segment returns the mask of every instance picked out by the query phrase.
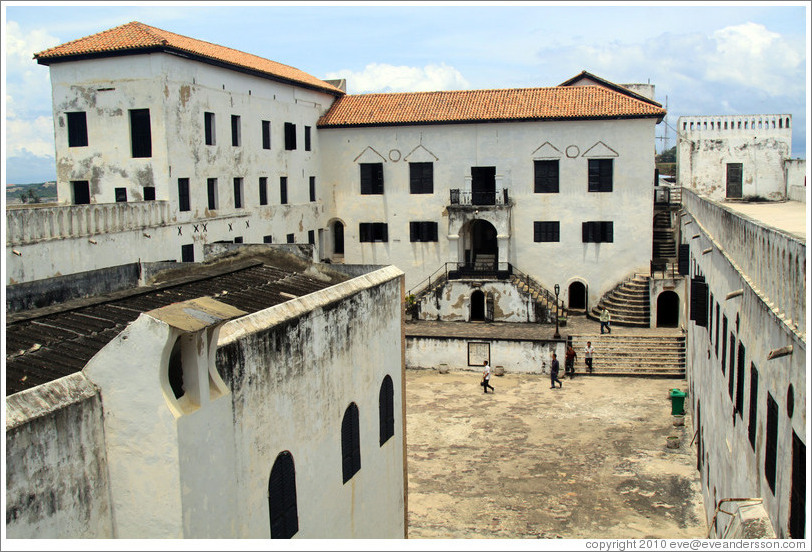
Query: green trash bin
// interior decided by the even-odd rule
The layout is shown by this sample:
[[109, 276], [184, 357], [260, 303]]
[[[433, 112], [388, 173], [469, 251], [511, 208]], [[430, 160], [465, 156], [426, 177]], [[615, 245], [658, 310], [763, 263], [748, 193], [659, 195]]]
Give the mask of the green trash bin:
[[680, 415], [684, 415], [684, 401], [687, 393], [683, 392], [678, 389], [673, 389], [670, 391], [670, 395], [672, 403], [672, 415], [676, 416]]

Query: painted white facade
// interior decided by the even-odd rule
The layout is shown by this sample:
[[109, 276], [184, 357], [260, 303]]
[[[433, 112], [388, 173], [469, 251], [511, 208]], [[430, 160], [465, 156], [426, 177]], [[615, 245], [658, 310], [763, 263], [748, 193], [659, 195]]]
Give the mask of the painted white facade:
[[[786, 199], [788, 193], [785, 163], [790, 158], [792, 117], [788, 114], [762, 114], [734, 116], [684, 116], [677, 120], [677, 181], [679, 185], [716, 200], [728, 198], [745, 198], [749, 196], [758, 196], [772, 200]], [[741, 191], [729, 190], [727, 182], [729, 164], [741, 164]]]
[[488, 310], [492, 310], [492, 321], [503, 322], [536, 322], [535, 302], [527, 292], [521, 292], [514, 284], [498, 281], [466, 280], [450, 280], [437, 292], [431, 293], [421, 302], [419, 318], [424, 320], [467, 321], [472, 320], [472, 293], [478, 290], [483, 293], [483, 306]]
[[[418, 285], [446, 262], [464, 262], [466, 233], [472, 220], [488, 220], [497, 231], [498, 262], [510, 263], [551, 289], [558, 282], [564, 291], [573, 280], [586, 282], [591, 305], [632, 271], [648, 271], [652, 247], [654, 151], [654, 119], [623, 119], [619, 120], [557, 121], [321, 129], [320, 140], [325, 184], [334, 191], [335, 213], [345, 225], [345, 263], [394, 263], [406, 273], [407, 290]], [[471, 190], [471, 167], [496, 166], [496, 191], [508, 190], [509, 204], [478, 208], [450, 206], [450, 189]], [[614, 159], [613, 192], [587, 192], [589, 158]], [[534, 160], [559, 159], [560, 193], [534, 193]], [[410, 194], [409, 162], [433, 162], [434, 194]], [[383, 195], [360, 195], [360, 163], [383, 163], [384, 191]], [[583, 243], [581, 223], [587, 221], [613, 221], [614, 243]], [[387, 222], [389, 239], [386, 243], [359, 243], [358, 236], [360, 222]], [[410, 243], [409, 221], [433, 221], [438, 223], [438, 242]], [[533, 221], [560, 221], [560, 242], [534, 243]]]
[[[777, 538], [789, 538], [793, 471], [793, 435], [805, 446], [807, 431], [807, 363], [805, 316], [806, 290], [806, 246], [802, 241], [743, 217], [706, 198], [684, 191], [683, 202], [689, 216], [683, 219], [683, 241], [691, 246], [691, 278], [701, 275], [708, 286], [710, 310], [713, 314], [707, 328], [690, 321], [687, 325], [687, 375], [690, 387], [688, 400], [691, 404], [702, 464], [700, 475], [706, 512], [710, 524], [716, 504], [724, 498], [744, 497], [761, 499]], [[775, 491], [770, 489], [766, 476], [766, 458], [769, 453], [767, 420], [768, 394], [776, 403]], [[724, 535], [732, 519], [722, 515], [712, 535]], [[791, 354], [769, 358], [784, 347], [792, 347]], [[748, 435], [751, 425], [755, 432], [752, 446]], [[757, 383], [754, 387], [753, 369], [758, 372]], [[756, 401], [751, 403], [752, 389], [756, 389]], [[805, 472], [807, 461], [805, 457], [801, 462]]]
[[[401, 325], [402, 272], [388, 267], [244, 317], [238, 310], [208, 298], [191, 300], [143, 314], [89, 361], [83, 372], [11, 396], [7, 400], [8, 533], [11, 538], [270, 538], [268, 479], [278, 453], [289, 451], [294, 458], [299, 531], [294, 538], [405, 538], [406, 467], [405, 463], [404, 350]], [[342, 418], [351, 401], [359, 407], [361, 468], [348, 482], [342, 482]], [[379, 394], [384, 376], [393, 380], [395, 421], [394, 434], [382, 446], [379, 442]], [[179, 340], [184, 394], [176, 399], [169, 377], [172, 349]], [[32, 493], [32, 481], [43, 487]]]

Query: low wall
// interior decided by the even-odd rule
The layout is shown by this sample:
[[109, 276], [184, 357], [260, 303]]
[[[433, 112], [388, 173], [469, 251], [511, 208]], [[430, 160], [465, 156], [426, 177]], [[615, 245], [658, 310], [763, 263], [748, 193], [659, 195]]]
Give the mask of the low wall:
[[469, 350], [476, 360], [481, 358], [481, 350], [486, 350], [492, 367], [503, 366], [505, 373], [550, 374], [551, 354], [555, 352], [561, 365], [560, 371], [563, 376], [564, 366], [565, 341], [485, 340], [470, 338], [421, 337], [406, 337], [406, 369], [435, 369], [441, 364], [446, 364], [451, 371], [482, 371], [482, 364], [469, 365]]
[[461, 280], [448, 280], [440, 289], [424, 296], [420, 302], [419, 316], [421, 320], [466, 321], [472, 320], [472, 295], [477, 291], [483, 292], [482, 309], [489, 310], [485, 305], [492, 305], [493, 321], [525, 323], [536, 321], [535, 304], [528, 293], [521, 292], [516, 285], [508, 281]]
[[788, 188], [788, 199], [796, 202], [806, 203], [806, 187], [797, 185], [789, 185]]

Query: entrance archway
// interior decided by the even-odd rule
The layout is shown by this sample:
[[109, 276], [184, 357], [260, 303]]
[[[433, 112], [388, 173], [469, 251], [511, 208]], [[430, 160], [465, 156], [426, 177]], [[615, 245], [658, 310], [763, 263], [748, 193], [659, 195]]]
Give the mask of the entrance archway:
[[344, 224], [340, 221], [335, 221], [332, 226], [333, 234], [333, 255], [344, 256]]
[[568, 308], [578, 310], [586, 310], [586, 287], [582, 282], [576, 281], [570, 284], [568, 291]]
[[485, 317], [485, 294], [480, 290], [476, 290], [471, 293], [470, 308], [471, 310], [470, 321], [484, 321]]
[[677, 293], [672, 291], [664, 291], [658, 295], [657, 304], [656, 327], [677, 327], [679, 324], [679, 297]]
[[489, 222], [485, 220], [478, 219], [471, 222], [469, 229], [468, 244], [469, 249], [466, 250], [466, 265], [472, 266], [476, 270], [493, 270], [497, 267], [498, 257], [498, 245], [496, 228]]

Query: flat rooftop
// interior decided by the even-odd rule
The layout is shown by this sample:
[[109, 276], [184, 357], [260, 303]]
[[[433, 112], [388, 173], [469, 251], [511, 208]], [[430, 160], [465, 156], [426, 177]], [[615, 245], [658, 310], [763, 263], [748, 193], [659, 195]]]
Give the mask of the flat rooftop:
[[786, 232], [805, 241], [807, 233], [807, 217], [809, 210], [807, 204], [795, 201], [773, 202], [755, 202], [721, 201], [719, 204], [734, 212], [744, 215], [761, 223]]

